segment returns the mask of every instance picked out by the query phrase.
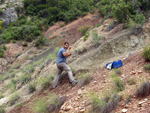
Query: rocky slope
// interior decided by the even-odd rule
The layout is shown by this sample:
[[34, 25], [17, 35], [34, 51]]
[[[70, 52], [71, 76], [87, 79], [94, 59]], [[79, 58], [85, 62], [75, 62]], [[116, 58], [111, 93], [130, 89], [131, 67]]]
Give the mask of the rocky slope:
[[[66, 80], [62, 81], [56, 89], [52, 89], [50, 85], [47, 89], [43, 89], [42, 85], [40, 80], [44, 78], [50, 80], [56, 73], [56, 66], [55, 62], [56, 58], [56, 49], [54, 49], [59, 38], [53, 36], [57, 34], [63, 36], [64, 34], [61, 35], [61, 31], [65, 29], [69, 31], [75, 27], [79, 28], [80, 21], [84, 21], [85, 18], [81, 19], [63, 27], [57, 28], [57, 30], [51, 27], [45, 34], [50, 39], [51, 45], [40, 50], [32, 46], [32, 43], [27, 46], [29, 47], [22, 48], [21, 46], [16, 48], [18, 51], [22, 51], [21, 55], [18, 54], [16, 59], [12, 63], [11, 68], [6, 72], [1, 74], [4, 78], [0, 83], [0, 89], [4, 96], [4, 97], [0, 99], [0, 105], [6, 105], [6, 111], [12, 113], [30, 113], [34, 111], [32, 109], [34, 100], [38, 98], [42, 98], [50, 93], [56, 93], [59, 97], [63, 96], [67, 96], [67, 100], [62, 106], [60, 112], [67, 112], [71, 113], [84, 112], [90, 112], [91, 108], [91, 103], [88, 96], [89, 92], [95, 92], [100, 96], [98, 97], [103, 97], [104, 92], [109, 91], [113, 85], [113, 82], [110, 78], [110, 71], [105, 68], [105, 64], [115, 60], [122, 59], [124, 66], [120, 68], [122, 73], [119, 77], [123, 79], [127, 78], [128, 79], [133, 78], [137, 81], [135, 85], [131, 86], [127, 84], [124, 89], [120, 94], [125, 95], [134, 95], [134, 91], [136, 90], [136, 86], [140, 81], [141, 77], [148, 78], [149, 80], [149, 74], [144, 71], [142, 67], [145, 63], [143, 58], [141, 56], [141, 52], [139, 52], [148, 41], [150, 38], [150, 24], [149, 20], [144, 24], [142, 28], [138, 29], [129, 29], [123, 30], [121, 24], [117, 24], [115, 19], [107, 19], [98, 27], [92, 29], [87, 36], [85, 41], [85, 36], [80, 38], [76, 37], [77, 42], [73, 42], [72, 49], [73, 56], [68, 59], [68, 62], [77, 77], [79, 73], [83, 72], [89, 73], [93, 78], [89, 84], [79, 88], [80, 84], [74, 87]], [[135, 111], [131, 105], [129, 105], [120, 104], [116, 112], [120, 112], [124, 108], [131, 112]], [[13, 94], [18, 94], [20, 98], [17, 98], [13, 105], [10, 105], [10, 99]], [[29, 92], [29, 83], [34, 83], [36, 87], [36, 91], [33, 93]], [[133, 103], [140, 100], [132, 96]], [[102, 21], [101, 17], [97, 20], [94, 20], [96, 25], [97, 21]], [[63, 40], [68, 40], [70, 36], [66, 36]], [[19, 103], [23, 103], [18, 107], [14, 107]], [[3, 61], [1, 64], [6, 65], [7, 63]], [[7, 54], [12, 51], [8, 49]], [[54, 38], [49, 37], [49, 33]], [[144, 108], [147, 109], [147, 103]], [[76, 27], [73, 23], [77, 23]], [[12, 56], [16, 56], [15, 52]], [[115, 23], [112, 26], [112, 22]], [[76, 31], [72, 33], [78, 33]], [[10, 87], [14, 85], [16, 87]], [[85, 22], [84, 25], [88, 23]], [[122, 102], [126, 101], [124, 99]], [[148, 102], [149, 98], [146, 102]]]

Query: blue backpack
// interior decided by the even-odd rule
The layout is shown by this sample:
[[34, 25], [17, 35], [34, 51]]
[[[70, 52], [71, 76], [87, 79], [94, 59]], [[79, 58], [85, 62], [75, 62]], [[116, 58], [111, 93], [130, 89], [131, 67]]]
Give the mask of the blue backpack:
[[121, 60], [117, 60], [119, 61], [114, 61], [110, 63], [107, 63], [106, 65], [107, 69], [113, 69], [123, 66], [123, 64]]

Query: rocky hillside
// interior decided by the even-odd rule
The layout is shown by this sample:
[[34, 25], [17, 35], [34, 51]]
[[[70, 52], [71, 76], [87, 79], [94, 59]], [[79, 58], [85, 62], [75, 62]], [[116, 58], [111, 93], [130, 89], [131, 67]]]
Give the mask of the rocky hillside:
[[[5, 50], [3, 58], [0, 58], [0, 113], [56, 113], [108, 113], [113, 112], [144, 113], [149, 112], [150, 97], [149, 99], [150, 91], [149, 72], [150, 68], [148, 60], [150, 60], [149, 55], [150, 46], [146, 44], [150, 41], [150, 22], [149, 17], [144, 17], [137, 14], [135, 15], [140, 18], [140, 22], [135, 22], [130, 18], [128, 22], [124, 23], [120, 23], [118, 19], [105, 17], [104, 14], [98, 12], [97, 10], [93, 13], [89, 13], [82, 17], [80, 17], [73, 21], [68, 23], [60, 21], [51, 26], [41, 35], [39, 31], [43, 32], [46, 29], [44, 25], [40, 23], [35, 18], [30, 15], [18, 21], [17, 22], [18, 16], [16, 12], [12, 7], [14, 7], [18, 4], [22, 7], [22, 2], [18, 0], [11, 0], [9, 1], [5, 0], [4, 4], [0, 6], [4, 12], [1, 17], [1, 19], [7, 26], [11, 21], [15, 24], [7, 27], [15, 31], [12, 36], [19, 38], [22, 34], [26, 35], [21, 40], [17, 41], [9, 37], [6, 46], [1, 46], [0, 49]], [[57, 72], [56, 63], [57, 53], [64, 41], [69, 41], [72, 46], [71, 52], [73, 55], [67, 59], [75, 77], [79, 82], [76, 86], [72, 86], [69, 82], [67, 75], [64, 71], [62, 75], [57, 88], [53, 89], [51, 85]], [[120, 58], [123, 62], [123, 66], [117, 69], [107, 70], [105, 65], [110, 62], [119, 60]], [[32, 38], [26, 34], [31, 33]], [[3, 33], [8, 34], [9, 30]], [[8, 8], [6, 5], [13, 6]], [[26, 4], [28, 8], [31, 5]], [[31, 23], [34, 19], [36, 22]], [[38, 36], [37, 40], [34, 36]], [[100, 1], [98, 5], [102, 4]], [[27, 19], [27, 22], [23, 22]], [[76, 4], [78, 7], [78, 2]], [[142, 49], [146, 46], [146, 48]]]
[[[1, 106], [5, 105], [7, 112], [17, 113], [18, 112], [24, 113], [33, 112], [36, 105], [37, 107], [35, 100], [38, 99], [47, 98], [47, 95], [55, 93], [59, 97], [65, 96], [66, 99], [65, 102], [61, 108], [61, 112], [74, 112], [72, 111], [81, 112], [90, 111], [92, 104], [90, 100], [90, 92], [97, 93], [100, 97], [104, 97], [104, 92], [109, 92], [113, 86], [113, 81], [110, 77], [110, 73], [114, 70], [110, 71], [105, 68], [105, 64], [115, 60], [122, 59], [124, 66], [117, 70], [121, 71], [120, 79], [125, 79], [125, 89], [118, 94], [123, 96], [123, 100], [121, 102], [125, 101], [127, 95], [131, 95], [130, 99], [135, 101], [134, 92], [141, 79], [139, 76], [139, 73], [144, 78], [148, 78], [148, 73], [146, 73], [142, 67], [145, 63], [141, 56], [141, 52], [135, 52], [143, 48], [149, 38], [149, 21], [147, 21], [140, 30], [138, 29], [134, 29], [130, 30], [128, 29], [122, 30], [122, 24], [117, 24], [111, 29], [109, 29], [113, 21], [115, 24], [116, 20], [108, 19], [103, 22], [103, 24], [89, 31], [89, 36], [83, 36], [72, 45], [72, 50], [73, 56], [68, 59], [68, 61], [76, 77], [81, 81], [77, 86], [73, 87], [68, 81], [64, 79], [59, 85], [56, 89], [52, 89], [51, 86], [52, 81], [56, 72], [56, 66], [55, 62], [56, 58], [56, 54], [58, 49], [52, 46], [37, 50], [35, 47], [19, 48], [14, 45], [14, 49], [15, 48], [21, 51], [24, 49], [24, 53], [18, 56], [7, 72], [2, 73], [1, 86], [1, 95], [3, 95], [0, 100]], [[8, 44], [7, 47], [10, 45], [10, 51], [13, 53], [11, 49], [14, 44]], [[93, 78], [89, 80], [85, 78], [80, 77], [85, 75], [89, 78]], [[136, 82], [132, 85], [128, 85], [128, 82]], [[128, 108], [124, 108], [132, 111], [133, 109], [129, 107]], [[122, 110], [122, 107], [120, 107], [116, 110]], [[62, 29], [63, 28], [59, 28], [56, 32]], [[49, 40], [54, 41], [54, 38]], [[64, 76], [66, 75], [64, 72]], [[85, 84], [90, 83], [87, 85]]]

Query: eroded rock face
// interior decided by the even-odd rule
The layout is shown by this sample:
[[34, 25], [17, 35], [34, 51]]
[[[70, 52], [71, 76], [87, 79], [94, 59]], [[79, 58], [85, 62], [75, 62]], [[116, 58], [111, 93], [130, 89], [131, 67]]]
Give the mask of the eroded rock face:
[[12, 8], [7, 8], [6, 11], [5, 10], [3, 14], [2, 14], [0, 19], [2, 20], [5, 26], [5, 27], [9, 25], [10, 23], [14, 22], [18, 19], [17, 12], [16, 13], [15, 8], [11, 7]]

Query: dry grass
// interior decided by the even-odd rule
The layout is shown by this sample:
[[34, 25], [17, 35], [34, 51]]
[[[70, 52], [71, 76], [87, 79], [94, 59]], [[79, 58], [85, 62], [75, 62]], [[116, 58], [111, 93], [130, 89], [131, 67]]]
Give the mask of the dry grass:
[[94, 113], [109, 113], [117, 107], [120, 100], [120, 98], [117, 94], [113, 92], [114, 93], [110, 93], [108, 97], [108, 95], [103, 98], [104, 99], [99, 99], [98, 95], [94, 94], [93, 94], [90, 96], [92, 101], [92, 107], [91, 112]]
[[136, 97], [144, 97], [150, 95], [150, 83], [147, 81], [145, 81], [141, 83], [137, 88], [135, 93]]
[[35, 100], [33, 104], [33, 111], [37, 113], [50, 113], [55, 112], [55, 113], [59, 111], [60, 108], [66, 100], [66, 97], [60, 97], [60, 99], [57, 95], [53, 94], [49, 94], [48, 96], [40, 99]]

